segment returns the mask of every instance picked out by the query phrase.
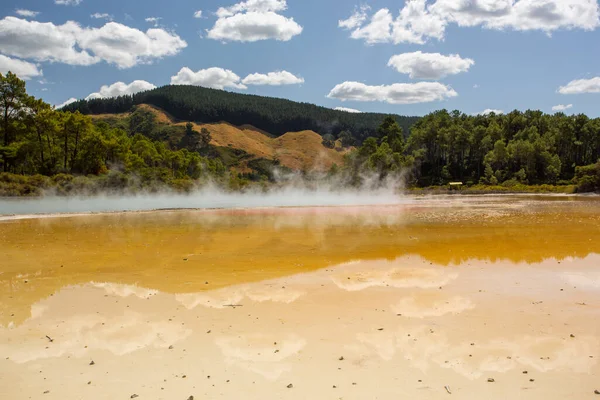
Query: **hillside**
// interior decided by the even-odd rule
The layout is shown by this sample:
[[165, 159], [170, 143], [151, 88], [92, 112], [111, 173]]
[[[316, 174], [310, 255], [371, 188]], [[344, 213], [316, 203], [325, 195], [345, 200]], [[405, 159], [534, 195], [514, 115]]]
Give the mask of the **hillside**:
[[[253, 169], [247, 165], [255, 159], [278, 160], [281, 166], [296, 170], [313, 170], [326, 171], [334, 164], [341, 166], [343, 162], [343, 156], [348, 150], [341, 149], [339, 145], [334, 149], [327, 148], [322, 144], [323, 138], [314, 131], [306, 130], [298, 132], [289, 132], [277, 137], [250, 125], [236, 126], [223, 122], [204, 124], [193, 123], [194, 130], [200, 131], [205, 127], [211, 134], [210, 144], [215, 147], [217, 152], [221, 152], [220, 148], [240, 150], [248, 155], [241, 160], [229, 163], [237, 172], [249, 172]], [[170, 132], [166, 140], [175, 143], [179, 141], [187, 121], [180, 121], [159, 108], [151, 105], [142, 104], [135, 107], [137, 113], [151, 113], [156, 124], [163, 127], [180, 127], [180, 130]], [[91, 115], [96, 120], [113, 121], [114, 124], [120, 121], [124, 122], [133, 114], [129, 113]]]
[[[336, 137], [343, 131], [349, 132], [359, 145], [368, 136], [377, 136], [377, 129], [386, 116], [385, 114], [367, 113], [348, 113], [306, 103], [301, 103], [283, 99], [236, 93], [194, 86], [176, 86], [170, 85], [132, 95], [106, 99], [81, 100], [64, 107], [68, 111], [79, 111], [84, 114], [112, 114], [130, 112], [135, 105], [148, 104], [158, 107], [178, 119], [184, 121], [192, 121], [199, 124], [226, 122], [236, 126], [250, 125], [276, 136], [280, 136], [288, 132], [313, 131], [321, 135], [331, 134]], [[419, 118], [393, 115], [407, 137], [410, 128]]]

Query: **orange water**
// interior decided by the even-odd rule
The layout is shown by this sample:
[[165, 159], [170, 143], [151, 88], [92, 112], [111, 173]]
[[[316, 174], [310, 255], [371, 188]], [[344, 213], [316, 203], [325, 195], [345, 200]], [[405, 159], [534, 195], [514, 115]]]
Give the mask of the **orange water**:
[[451, 267], [471, 259], [490, 261], [503, 259], [518, 263], [533, 263], [549, 258], [584, 257], [591, 253], [600, 253], [600, 202], [595, 198], [464, 197], [429, 200], [425, 198], [411, 205], [381, 207], [273, 209], [237, 211], [174, 211], [130, 213], [0, 221], [0, 324], [20, 323], [30, 316], [31, 305], [69, 285], [85, 284], [93, 281], [132, 284], [169, 293], [190, 293], [310, 271], [354, 260], [394, 259], [404, 255], [418, 255], [434, 263]]

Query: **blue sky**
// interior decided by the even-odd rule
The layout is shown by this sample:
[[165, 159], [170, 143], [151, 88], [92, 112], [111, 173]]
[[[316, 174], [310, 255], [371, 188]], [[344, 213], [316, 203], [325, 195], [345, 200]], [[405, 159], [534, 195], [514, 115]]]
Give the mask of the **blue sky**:
[[[71, 98], [99, 97], [168, 84], [180, 73], [176, 83], [188, 83], [318, 104], [328, 107], [345, 107], [362, 111], [387, 112], [408, 115], [422, 115], [441, 108], [457, 109], [470, 114], [490, 109], [502, 111], [536, 109], [551, 113], [557, 105], [570, 106], [565, 113], [584, 113], [594, 117], [600, 116], [600, 38], [597, 0], [407, 0], [374, 0], [361, 2], [330, 0], [250, 0], [245, 2], [206, 0], [139, 1], [127, 0], [84, 0], [76, 4], [54, 4], [58, 2], [77, 3], [77, 0], [4, 0], [0, 7], [0, 72], [19, 67], [27, 80], [29, 92], [56, 106]], [[401, 55], [396, 66], [388, 66], [390, 57]], [[139, 46], [123, 45], [129, 34]], [[125, 84], [100, 90], [103, 85], [112, 85], [118, 81]], [[109, 15], [102, 18], [91, 18], [96, 13]], [[145, 21], [150, 17], [160, 18], [159, 22]], [[193, 17], [198, 10], [202, 11], [202, 18]]]

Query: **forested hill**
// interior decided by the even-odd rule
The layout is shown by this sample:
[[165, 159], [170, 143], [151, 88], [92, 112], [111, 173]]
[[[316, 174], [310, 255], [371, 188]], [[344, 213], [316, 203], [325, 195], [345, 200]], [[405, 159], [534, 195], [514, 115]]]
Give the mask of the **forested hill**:
[[[130, 111], [133, 106], [141, 104], [149, 104], [159, 107], [178, 119], [203, 123], [226, 122], [238, 126], [248, 124], [277, 136], [289, 132], [312, 130], [322, 135], [331, 134], [337, 137], [341, 131], [348, 131], [359, 143], [370, 136], [377, 136], [377, 129], [386, 116], [385, 114], [369, 113], [352, 113], [335, 110], [306, 103], [301, 103], [283, 99], [236, 93], [194, 86], [171, 85], [132, 95], [106, 99], [81, 100], [64, 107], [65, 111], [79, 111], [83, 114], [110, 114]], [[404, 131], [404, 135], [408, 135], [409, 129], [419, 118], [395, 115], [395, 119]]]

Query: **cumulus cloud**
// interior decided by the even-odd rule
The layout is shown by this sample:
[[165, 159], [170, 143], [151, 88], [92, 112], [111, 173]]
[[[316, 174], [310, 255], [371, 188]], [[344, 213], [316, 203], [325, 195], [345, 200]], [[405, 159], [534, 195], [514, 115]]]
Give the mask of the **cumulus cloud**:
[[485, 109], [484, 111], [477, 113], [473, 114], [476, 115], [483, 115], [485, 116], [493, 113], [497, 115], [504, 114], [504, 112], [503, 110], [495, 109]]
[[363, 26], [357, 25], [356, 29], [350, 34], [353, 39], [364, 39], [368, 44], [381, 43], [390, 41], [391, 37], [390, 27], [393, 21], [392, 16], [388, 9], [381, 9], [374, 14], [368, 24]]
[[444, 38], [445, 29], [447, 24], [443, 15], [438, 15], [434, 13], [428, 12], [425, 0], [408, 0], [391, 27], [391, 38], [394, 43], [412, 43], [423, 44], [430, 38], [434, 38], [440, 40]]
[[199, 10], [194, 13], [194, 18], [202, 18], [202, 10]]
[[82, 3], [83, 0], [54, 0], [55, 4], [59, 5], [63, 5], [76, 6]]
[[558, 112], [562, 112], [572, 108], [573, 106], [572, 104], [564, 105], [560, 104], [552, 107], [552, 111]]
[[376, 11], [367, 23], [368, 17], [366, 10], [355, 11], [348, 20], [340, 21], [339, 26], [352, 31], [350, 36], [355, 39], [361, 39], [370, 44], [386, 42], [422, 44], [432, 38], [443, 40], [448, 24], [455, 24], [461, 27], [471, 27], [480, 26], [484, 28], [501, 30], [508, 29], [519, 31], [539, 30], [548, 33], [561, 29], [575, 29], [592, 30], [600, 26], [600, 13], [597, 0], [436, 0], [430, 3], [425, 0], [407, 0], [399, 15], [395, 19], [387, 8]]
[[8, 57], [0, 54], [0, 73], [5, 74], [10, 71], [15, 74], [20, 78], [24, 80], [28, 80], [34, 77], [42, 76], [42, 71], [34, 64], [21, 60]]
[[24, 9], [19, 9], [15, 10], [15, 12], [16, 14], [24, 17], [28, 17], [33, 18], [40, 14], [40, 12]]
[[116, 65], [120, 68], [129, 68], [141, 63], [147, 63], [155, 59], [175, 55], [188, 45], [179, 36], [161, 29], [150, 29], [145, 32], [114, 22], [110, 22], [99, 28], [85, 28], [72, 21], [68, 21], [62, 25], [56, 25], [52, 23], [43, 23], [11, 17], [6, 17], [0, 21], [0, 52], [13, 56], [40, 61], [58, 62], [74, 65], [91, 65], [103, 61]]
[[600, 77], [596, 77], [589, 79], [584, 79], [574, 80], [570, 82], [566, 85], [559, 88], [558, 92], [561, 94], [572, 94], [595, 93], [600, 93]]
[[276, 72], [270, 72], [266, 74], [255, 73], [249, 75], [242, 80], [242, 83], [246, 85], [268, 85], [277, 86], [284, 85], [299, 84], [304, 83], [304, 79], [297, 77], [291, 73], [286, 71], [278, 71]]
[[[360, 18], [351, 19], [351, 23], [341, 27], [352, 30], [351, 38], [356, 39], [363, 39], [366, 43], [370, 44], [390, 42], [397, 44], [402, 43], [412, 43], [423, 44], [430, 36], [441, 40], [444, 36], [446, 22], [439, 16], [428, 12], [426, 8], [426, 4], [425, 0], [408, 0], [398, 17], [394, 19], [391, 12], [386, 8], [381, 9], [374, 13], [369, 22], [365, 24], [366, 16], [359, 15]], [[363, 21], [359, 24], [355, 24], [354, 21]], [[355, 25], [351, 29], [347, 25]]]
[[98, 29], [84, 29], [78, 37], [77, 43], [81, 48], [91, 50], [97, 58], [116, 65], [121, 68], [129, 68], [141, 63], [147, 63], [153, 59], [178, 54], [183, 48], [187, 47], [187, 43], [178, 36], [163, 29], [150, 29], [145, 32], [114, 22], [110, 22]]
[[176, 85], [190, 85], [199, 86], [223, 90], [227, 88], [244, 89], [248, 89], [245, 85], [241, 83], [241, 78], [231, 70], [215, 67], [200, 70], [196, 72], [187, 67], [183, 67], [178, 73], [177, 75], [171, 77], [171, 84]]
[[437, 0], [429, 7], [432, 13], [446, 16], [448, 20], [461, 26], [481, 26], [492, 29], [511, 29], [519, 31], [538, 30], [549, 32], [560, 29], [577, 29], [592, 30], [600, 25], [598, 0], [487, 0], [476, 2], [461, 0]]
[[362, 25], [367, 18], [367, 13], [370, 9], [370, 6], [364, 5], [359, 8], [355, 8], [355, 12], [348, 19], [344, 20], [338, 20], [338, 26], [345, 29], [353, 29], [358, 27]]
[[86, 100], [104, 98], [108, 98], [134, 94], [140, 92], [154, 89], [157, 87], [153, 84], [143, 80], [136, 80], [127, 85], [123, 82], [116, 82], [110, 85], [104, 85], [100, 88], [99, 92], [92, 93], [86, 97]]
[[362, 111], [355, 109], [343, 107], [335, 107], [334, 110], [346, 112], [351, 113], [362, 113]]
[[400, 83], [389, 85], [372, 86], [357, 82], [347, 82], [336, 85], [327, 96], [330, 98], [335, 98], [344, 101], [348, 100], [359, 101], [377, 101], [386, 102], [392, 104], [411, 104], [438, 101], [458, 96], [458, 94], [450, 87], [437, 82]]
[[217, 10], [216, 14], [218, 18], [213, 27], [207, 31], [209, 38], [217, 40], [228, 41], [255, 42], [254, 41], [273, 39], [281, 41], [288, 41], [302, 32], [303, 28], [292, 19], [277, 13], [287, 9], [287, 0], [248, 0], [229, 7], [222, 7]]
[[109, 14], [105, 13], [95, 13], [90, 15], [90, 17], [94, 19], [103, 19], [111, 21], [113, 20], [113, 16]]
[[463, 59], [458, 54], [453, 54], [446, 56], [439, 53], [424, 53], [418, 51], [411, 53], [405, 53], [392, 56], [388, 62], [388, 66], [394, 67], [399, 73], [408, 74], [411, 79], [438, 79], [463, 72], [467, 72], [474, 63], [472, 59], [467, 58]]
[[77, 99], [75, 98], [70, 98], [63, 103], [55, 106], [56, 109], [60, 109], [72, 103], [77, 101]]

